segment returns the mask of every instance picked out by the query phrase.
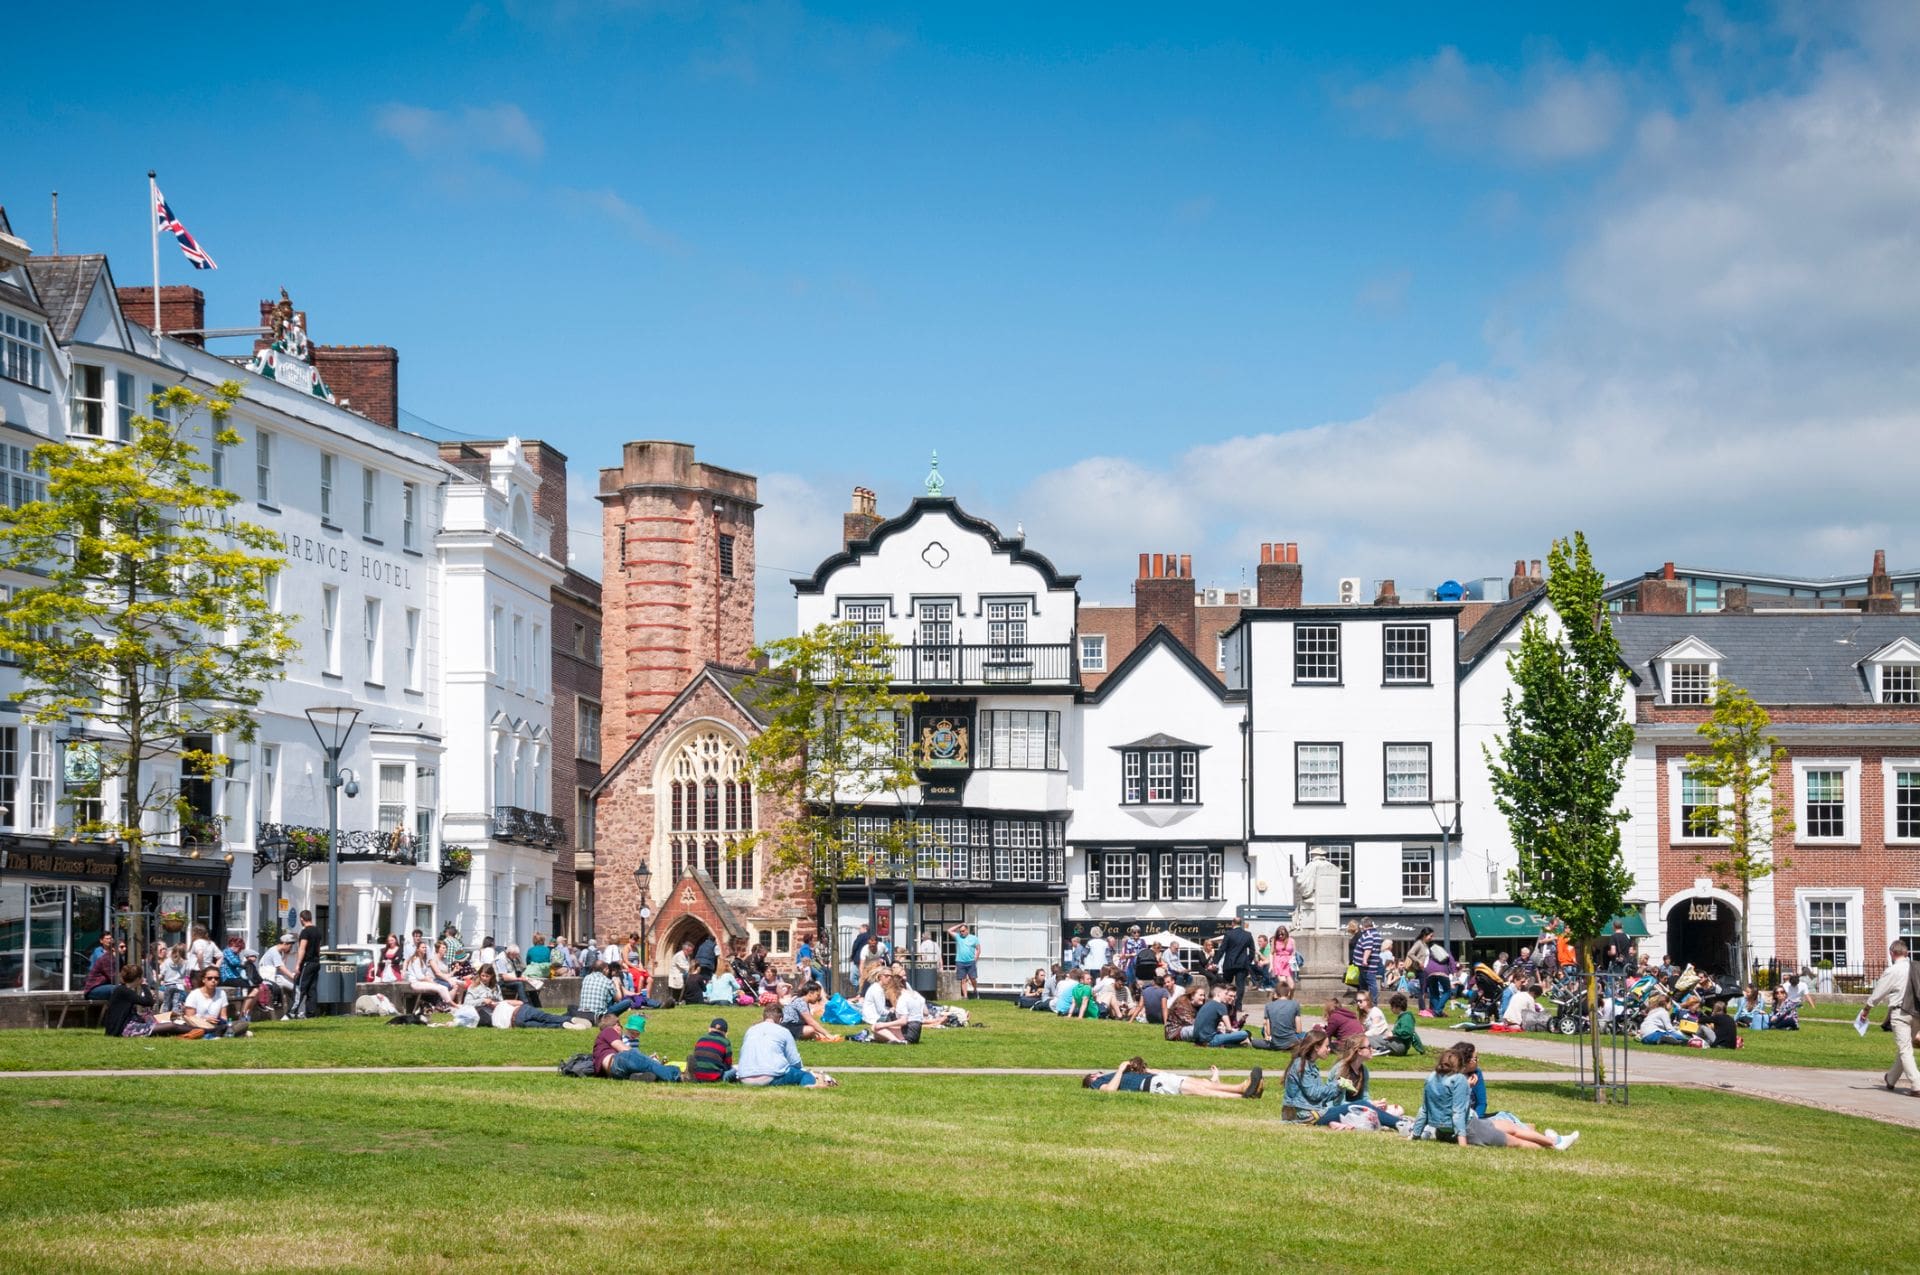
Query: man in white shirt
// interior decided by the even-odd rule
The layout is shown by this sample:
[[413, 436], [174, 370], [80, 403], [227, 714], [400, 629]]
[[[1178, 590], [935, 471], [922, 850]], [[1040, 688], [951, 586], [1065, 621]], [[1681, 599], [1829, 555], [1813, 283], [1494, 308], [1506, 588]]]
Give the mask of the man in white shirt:
[[1888, 1017], [1895, 1040], [1896, 1059], [1883, 1076], [1883, 1084], [1891, 1092], [1904, 1080], [1909, 1095], [1920, 1094], [1920, 1070], [1916, 1070], [1913, 1048], [1913, 1019], [1905, 1007], [1911, 971], [1908, 947], [1904, 941], [1896, 941], [1890, 946], [1890, 964], [1876, 983], [1866, 1005], [1861, 1011], [1859, 1020], [1864, 1022], [1873, 1007], [1883, 1004], [1889, 1005]]
[[1087, 948], [1087, 954], [1085, 960], [1085, 968], [1097, 972], [1104, 968], [1110, 962], [1111, 946], [1098, 925], [1091, 928]]
[[286, 1006], [290, 1007], [297, 990], [296, 981], [288, 972], [295, 936], [290, 933], [282, 933], [275, 945], [271, 946], [260, 956], [257, 965], [263, 984], [272, 987], [276, 1002], [284, 995]]
[[825, 1073], [805, 1070], [794, 1038], [780, 1023], [781, 1009], [777, 1004], [763, 1008], [763, 1020], [746, 1031], [736, 1064], [735, 1075], [739, 1083], [748, 1086], [788, 1085], [814, 1087], [833, 1087], [838, 1083]]
[[923, 934], [918, 944], [917, 955], [919, 963], [926, 965], [939, 965], [939, 945], [936, 939], [930, 934]]
[[1522, 984], [1515, 987], [1502, 1016], [1502, 1022], [1523, 1028], [1526, 1024], [1526, 1017], [1530, 1014], [1538, 1015], [1542, 1012], [1538, 1003], [1532, 993], [1530, 984]]

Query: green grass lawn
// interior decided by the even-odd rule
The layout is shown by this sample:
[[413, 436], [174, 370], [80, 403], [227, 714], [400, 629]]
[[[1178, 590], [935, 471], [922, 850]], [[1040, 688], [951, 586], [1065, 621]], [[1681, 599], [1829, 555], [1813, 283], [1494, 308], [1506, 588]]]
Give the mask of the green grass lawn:
[[[1328, 1271], [1744, 1270], [1812, 1263], [1831, 1270], [1920, 1269], [1920, 1227], [1866, 1223], [1854, 1209], [1809, 1207], [1807, 1191], [1842, 1182], [1852, 1199], [1906, 1199], [1920, 1135], [1878, 1123], [1715, 1093], [1639, 1088], [1630, 1107], [1593, 1108], [1554, 1085], [1494, 1085], [1495, 1104], [1584, 1137], [1570, 1153], [1483, 1150], [1285, 1126], [1276, 1096], [1253, 1102], [1085, 1093], [1070, 1078], [853, 1076], [833, 1092], [628, 1084], [537, 1075], [162, 1077], [0, 1081], [1, 1270], [18, 1273], [346, 1270], [378, 1272], [658, 1270], [1266, 1271], [1294, 1265]], [[1413, 1106], [1417, 1088], [1412, 1077], [1379, 1084], [1380, 1097]]]
[[[174, 1067], [186, 1068], [552, 1064], [591, 1045], [592, 1032], [390, 1027], [383, 1020], [344, 1018], [260, 1024], [247, 1040], [111, 1039], [94, 1030], [23, 1030], [0, 1032], [0, 1070]], [[1203, 1050], [1190, 1044], [1166, 1042], [1159, 1027], [1102, 1021], [1066, 1020], [984, 1000], [971, 1007], [986, 1027], [929, 1031], [916, 1047], [808, 1043], [802, 1053], [820, 1066], [1108, 1067], [1135, 1053], [1158, 1067], [1201, 1068], [1224, 1058], [1270, 1060], [1281, 1056], [1245, 1050]], [[716, 1013], [729, 1019], [736, 1044], [760, 1011], [690, 1007], [650, 1013], [643, 1043], [672, 1060], [682, 1059]], [[1559, 1070], [1556, 1066], [1497, 1055], [1497, 1043], [1489, 1039], [1488, 1070]], [[1377, 1059], [1376, 1071], [1428, 1070], [1430, 1058]]]
[[1636, 1051], [1765, 1065], [1883, 1071], [1894, 1057], [1893, 1035], [1880, 1030], [1877, 1021], [1863, 1038], [1847, 1025], [1804, 1027], [1799, 1031], [1742, 1031], [1745, 1046], [1737, 1051], [1668, 1046], [1631, 1045]]

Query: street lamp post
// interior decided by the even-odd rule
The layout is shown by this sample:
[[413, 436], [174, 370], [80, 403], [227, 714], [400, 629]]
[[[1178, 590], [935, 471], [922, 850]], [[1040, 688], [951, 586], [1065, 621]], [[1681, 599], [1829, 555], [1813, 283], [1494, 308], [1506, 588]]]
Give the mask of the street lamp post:
[[1457, 826], [1460, 803], [1457, 798], [1441, 798], [1430, 801], [1430, 806], [1442, 833], [1441, 887], [1441, 933], [1443, 942], [1447, 943], [1451, 954], [1450, 849], [1451, 835]]
[[641, 960], [650, 968], [650, 957], [648, 945], [648, 923], [651, 917], [650, 900], [650, 886], [651, 870], [647, 860], [643, 857], [633, 872], [638, 893], [641, 946]]
[[918, 933], [915, 890], [918, 868], [918, 831], [915, 812], [923, 791], [917, 782], [911, 788], [901, 790], [899, 796], [907, 821], [905, 842], [909, 855], [907, 887], [907, 940], [909, 945], [908, 960], [910, 968], [917, 970]]
[[[305, 713], [319, 741], [325, 757], [323, 780], [328, 790], [329, 833], [328, 838], [329, 880], [327, 943], [329, 947], [337, 947], [339, 922], [338, 899], [338, 811], [339, 791], [343, 784], [339, 761], [360, 711], [357, 707], [308, 708]], [[358, 791], [355, 783], [349, 797]]]

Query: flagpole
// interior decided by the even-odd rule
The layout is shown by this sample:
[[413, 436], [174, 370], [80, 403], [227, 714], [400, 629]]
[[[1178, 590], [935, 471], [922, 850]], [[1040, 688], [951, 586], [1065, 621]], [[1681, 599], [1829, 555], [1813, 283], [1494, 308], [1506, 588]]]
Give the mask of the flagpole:
[[157, 208], [158, 203], [157, 176], [155, 170], [149, 170], [149, 189], [148, 218], [151, 232], [153, 287], [153, 329], [157, 343], [161, 335], [161, 306]]

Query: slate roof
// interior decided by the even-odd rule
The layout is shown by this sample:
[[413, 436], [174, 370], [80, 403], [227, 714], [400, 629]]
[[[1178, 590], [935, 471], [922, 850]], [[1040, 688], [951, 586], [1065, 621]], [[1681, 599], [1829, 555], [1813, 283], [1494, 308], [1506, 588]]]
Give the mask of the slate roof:
[[739, 706], [751, 718], [763, 728], [771, 724], [773, 716], [762, 706], [767, 694], [765, 684], [754, 670], [713, 663], [708, 665], [708, 670], [713, 679]]
[[1722, 653], [1718, 675], [1740, 685], [1762, 704], [1868, 704], [1874, 701], [1861, 661], [1903, 636], [1920, 642], [1920, 614], [1868, 615], [1856, 612], [1829, 610], [1778, 614], [1623, 614], [1613, 620], [1624, 660], [1640, 679], [1638, 695], [1658, 695], [1660, 682], [1652, 663], [1660, 653], [1691, 636]]
[[1126, 744], [1112, 746], [1115, 750], [1138, 749], [1168, 749], [1172, 748], [1203, 749], [1209, 747], [1184, 740], [1160, 732]]
[[25, 264], [57, 340], [64, 343], [71, 340], [97, 279], [106, 266], [106, 256], [99, 254], [53, 257], [35, 257]]
[[684, 702], [691, 697], [703, 682], [710, 680], [761, 729], [769, 725], [772, 719], [760, 702], [764, 693], [753, 680], [754, 670], [709, 661], [688, 682], [670, 703], [644, 729], [610, 766], [606, 766], [590, 794], [595, 797], [612, 786], [613, 782], [645, 748], [654, 735], [663, 730], [677, 728], [676, 714]]
[[1514, 626], [1518, 624], [1535, 604], [1544, 599], [1546, 590], [1542, 586], [1495, 605], [1460, 637], [1457, 657], [1464, 670], [1469, 670], [1480, 662]]
[[43, 318], [47, 317], [44, 309], [35, 299], [24, 290], [12, 284], [0, 280], [0, 300], [13, 309]]

